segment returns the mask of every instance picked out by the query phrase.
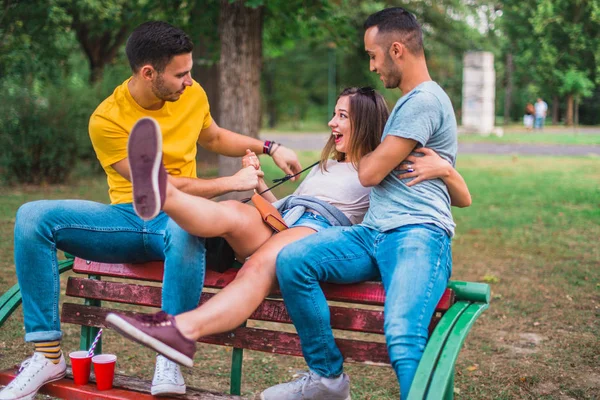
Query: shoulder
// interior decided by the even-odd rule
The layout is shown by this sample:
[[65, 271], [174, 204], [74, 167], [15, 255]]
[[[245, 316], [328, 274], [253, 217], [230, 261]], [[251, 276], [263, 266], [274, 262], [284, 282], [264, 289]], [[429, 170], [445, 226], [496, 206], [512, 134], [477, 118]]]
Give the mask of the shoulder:
[[200, 101], [208, 101], [207, 95], [204, 89], [197, 81], [193, 80], [193, 84], [187, 89], [189, 93], [195, 100]]
[[127, 83], [129, 82], [130, 78], [129, 78], [120, 85], [116, 87], [112, 94], [102, 101], [91, 115], [90, 124], [93, 121], [110, 120], [118, 119], [122, 107], [127, 107], [128, 99], [128, 92]]
[[89, 121], [89, 130], [91, 135], [97, 134], [108, 126], [106, 125], [116, 124], [116, 122], [119, 118], [119, 106], [115, 98], [115, 93], [104, 100], [96, 109], [92, 114]]
[[398, 101], [397, 106], [399, 112], [403, 111], [407, 111], [411, 112], [428, 110], [429, 112], [444, 111], [447, 96], [443, 90], [436, 83], [430, 82], [434, 85], [428, 85], [422, 84], [409, 93]]

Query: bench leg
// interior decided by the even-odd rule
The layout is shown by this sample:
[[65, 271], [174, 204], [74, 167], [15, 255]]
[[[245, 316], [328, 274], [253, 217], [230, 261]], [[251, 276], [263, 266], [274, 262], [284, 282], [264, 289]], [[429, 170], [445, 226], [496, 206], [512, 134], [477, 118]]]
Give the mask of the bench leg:
[[[80, 350], [89, 350], [100, 328], [95, 327], [81, 326], [80, 346]], [[89, 299], [86, 298], [84, 304], [86, 305], [100, 307], [101, 305], [101, 300]], [[102, 339], [101, 337], [96, 346], [94, 353], [97, 354], [102, 354]], [[89, 275], [88, 278], [93, 279], [100, 280], [102, 277], [95, 275]]]
[[[241, 380], [242, 372], [243, 352], [243, 348], [233, 348], [232, 355], [231, 369], [230, 384], [230, 395], [241, 395]], [[245, 327], [246, 325], [246, 321], [242, 326]]]

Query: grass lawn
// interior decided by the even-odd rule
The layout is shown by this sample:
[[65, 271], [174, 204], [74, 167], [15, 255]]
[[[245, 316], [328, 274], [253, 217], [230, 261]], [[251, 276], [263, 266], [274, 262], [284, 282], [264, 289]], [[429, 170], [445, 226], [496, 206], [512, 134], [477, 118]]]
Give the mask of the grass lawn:
[[542, 144], [565, 145], [587, 145], [600, 146], [600, 133], [594, 134], [578, 133], [572, 132], [568, 133], [566, 132], [548, 133], [544, 132], [508, 131], [502, 137], [492, 136], [483, 136], [472, 134], [463, 134], [459, 135], [459, 142], [467, 143], [474, 142], [479, 142], [505, 144]]
[[[471, 331], [457, 365], [456, 387], [457, 399], [600, 399], [600, 248], [600, 161], [595, 158], [483, 156], [462, 156], [457, 167], [468, 182], [474, 202], [470, 208], [453, 210], [458, 230], [453, 242], [453, 279], [491, 282], [493, 299], [490, 309], [485, 312]], [[45, 198], [82, 198], [103, 201], [107, 199], [105, 178], [85, 179], [69, 186], [0, 188], [0, 293], [16, 282], [12, 255], [14, 215], [19, 205], [27, 201]], [[302, 359], [248, 351], [244, 366], [243, 395], [252, 396], [268, 385], [288, 380], [294, 372], [304, 366]], [[224, 392], [228, 390], [228, 362], [231, 352], [220, 347], [198, 346], [197, 366], [184, 372], [188, 385]], [[352, 378], [353, 399], [390, 399], [399, 398], [395, 376], [390, 368], [349, 365], [346, 370]], [[119, 354], [118, 371], [151, 380], [154, 354], [139, 346], [130, 344], [108, 330], [104, 351]], [[23, 343], [22, 315], [19, 310], [0, 330], [0, 369], [12, 366], [29, 355], [32, 347]], [[74, 350], [78, 342], [78, 327], [65, 324], [64, 348]], [[265, 169], [270, 177], [281, 176], [267, 159]], [[303, 164], [307, 165], [318, 156], [314, 153], [302, 153]], [[292, 190], [293, 184], [288, 183], [277, 189], [279, 196]]]

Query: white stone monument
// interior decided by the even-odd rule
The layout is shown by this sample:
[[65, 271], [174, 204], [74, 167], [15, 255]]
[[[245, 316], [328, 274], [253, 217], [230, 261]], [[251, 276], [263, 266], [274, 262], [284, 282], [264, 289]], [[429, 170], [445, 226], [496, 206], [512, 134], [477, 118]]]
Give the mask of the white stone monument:
[[464, 55], [462, 106], [462, 131], [472, 133], [477, 133], [485, 135], [496, 134], [501, 135], [501, 130], [494, 129], [495, 119], [495, 81], [494, 58], [493, 53], [489, 52], [469, 52]]

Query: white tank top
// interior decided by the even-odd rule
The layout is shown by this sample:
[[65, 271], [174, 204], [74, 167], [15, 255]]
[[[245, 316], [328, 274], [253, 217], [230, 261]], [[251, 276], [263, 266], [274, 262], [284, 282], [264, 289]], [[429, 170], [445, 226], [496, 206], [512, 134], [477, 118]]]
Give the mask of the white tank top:
[[311, 196], [329, 203], [336, 207], [346, 215], [353, 224], [358, 224], [362, 221], [368, 209], [370, 189], [363, 186], [360, 183], [357, 170], [348, 162], [338, 162], [334, 160], [327, 160], [327, 171], [322, 171], [318, 165], [314, 167], [294, 193], [296, 195]]

